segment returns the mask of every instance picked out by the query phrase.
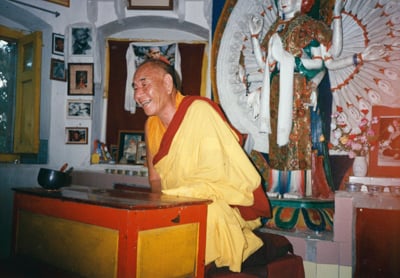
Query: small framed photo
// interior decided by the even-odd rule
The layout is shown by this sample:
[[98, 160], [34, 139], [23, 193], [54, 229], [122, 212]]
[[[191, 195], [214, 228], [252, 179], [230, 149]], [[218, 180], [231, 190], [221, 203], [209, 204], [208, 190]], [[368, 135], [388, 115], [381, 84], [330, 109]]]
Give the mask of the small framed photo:
[[378, 118], [378, 123], [372, 126], [374, 131], [378, 136], [377, 143], [374, 148], [370, 150], [368, 176], [385, 177], [398, 177], [400, 168], [400, 108], [396, 108], [383, 106], [373, 106], [372, 112], [372, 116]]
[[64, 35], [59, 34], [55, 33], [53, 33], [52, 36], [52, 53], [56, 55], [60, 55], [63, 56], [64, 54]]
[[145, 10], [172, 10], [173, 8], [173, 0], [128, 0], [128, 9]]
[[86, 127], [66, 127], [65, 130], [66, 144], [88, 144], [88, 128]]
[[47, 0], [45, 1], [61, 5], [68, 7], [70, 6], [70, 0]]
[[90, 100], [74, 100], [70, 99], [68, 100], [67, 101], [67, 118], [74, 119], [91, 119], [92, 115], [92, 101]]
[[89, 24], [75, 24], [68, 27], [69, 45], [69, 52], [70, 56], [93, 56], [94, 50], [94, 43], [95, 39], [93, 27]]
[[145, 162], [142, 160], [138, 160], [139, 143], [144, 141], [144, 131], [128, 130], [123, 130], [119, 132], [118, 147], [118, 163], [123, 164], [142, 164]]
[[51, 58], [50, 75], [50, 79], [55, 80], [62, 81], [66, 81], [66, 74], [65, 63], [63, 60]]
[[68, 95], [94, 95], [94, 83], [93, 78], [94, 74], [93, 67], [93, 63], [68, 63]]

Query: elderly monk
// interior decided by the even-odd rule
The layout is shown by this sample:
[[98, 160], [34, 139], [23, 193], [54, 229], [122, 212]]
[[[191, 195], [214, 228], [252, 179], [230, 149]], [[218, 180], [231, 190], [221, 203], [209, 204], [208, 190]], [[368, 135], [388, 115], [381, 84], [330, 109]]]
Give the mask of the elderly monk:
[[148, 60], [138, 67], [133, 78], [134, 98], [148, 117], [145, 128], [149, 176], [149, 181], [153, 192], [161, 192], [170, 195], [200, 198], [213, 200], [208, 206], [206, 252], [206, 265], [214, 261], [217, 267], [227, 266], [231, 271], [240, 272], [242, 263], [264, 244], [262, 240], [253, 233], [254, 229], [261, 226], [260, 216], [271, 217], [270, 204], [261, 186], [261, 179], [257, 171], [241, 147], [241, 136], [227, 121], [218, 105], [206, 98], [194, 96], [184, 96], [178, 91], [174, 69], [169, 65], [159, 60]]

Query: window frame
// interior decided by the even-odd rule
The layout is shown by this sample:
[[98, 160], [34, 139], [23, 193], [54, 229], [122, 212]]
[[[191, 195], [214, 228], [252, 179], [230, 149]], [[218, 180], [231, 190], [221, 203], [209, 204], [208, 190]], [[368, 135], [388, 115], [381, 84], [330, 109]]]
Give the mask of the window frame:
[[[7, 162], [20, 160], [22, 154], [38, 154], [40, 143], [40, 109], [41, 87], [41, 74], [42, 52], [42, 32], [38, 31], [28, 34], [4, 26], [0, 26], [0, 33], [2, 38], [16, 41], [18, 45], [17, 71], [15, 89], [15, 112], [13, 132], [14, 136], [12, 151], [9, 153], [0, 153], [0, 162]], [[24, 66], [22, 60], [24, 48], [22, 46], [28, 44], [32, 44], [32, 66], [31, 70], [23, 72]], [[26, 96], [27, 92], [26, 82], [30, 82], [28, 93], [32, 94], [27, 98]]]

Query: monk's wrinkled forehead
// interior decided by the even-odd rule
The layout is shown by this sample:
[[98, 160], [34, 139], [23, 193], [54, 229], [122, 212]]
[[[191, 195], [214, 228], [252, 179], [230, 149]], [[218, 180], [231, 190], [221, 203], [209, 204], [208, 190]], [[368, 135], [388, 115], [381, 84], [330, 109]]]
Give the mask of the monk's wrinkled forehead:
[[134, 75], [133, 82], [139, 81], [145, 79], [153, 79], [159, 77], [161, 78], [163, 76], [163, 72], [162, 69], [159, 68], [151, 65], [152, 64], [145, 64], [137, 69]]
[[132, 86], [134, 89], [137, 88], [145, 86], [147, 84], [159, 81], [165, 75], [165, 71], [161, 68], [153, 65], [150, 62], [139, 67], [136, 71], [133, 78], [132, 82]]

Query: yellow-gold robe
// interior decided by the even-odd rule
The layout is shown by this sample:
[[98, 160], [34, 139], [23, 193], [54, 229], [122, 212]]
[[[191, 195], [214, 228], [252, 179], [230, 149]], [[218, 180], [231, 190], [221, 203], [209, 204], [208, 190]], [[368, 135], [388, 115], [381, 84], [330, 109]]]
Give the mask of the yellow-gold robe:
[[[263, 245], [262, 241], [251, 231], [261, 225], [260, 217], [253, 217], [245, 220], [238, 206], [242, 207], [250, 207], [254, 205], [254, 193], [260, 186], [261, 178], [239, 143], [240, 135], [230, 126], [217, 106], [209, 100], [204, 98], [187, 96], [182, 100], [172, 121], [161, 138], [152, 138], [152, 130], [158, 133], [162, 128], [157, 117], [150, 117], [147, 123], [147, 136], [151, 151], [160, 139], [161, 141], [158, 150], [154, 157], [153, 164], [161, 179], [162, 193], [172, 195], [209, 199], [213, 201], [208, 207], [206, 251], [206, 264], [214, 261], [218, 267], [228, 266], [231, 271], [239, 272], [243, 261]], [[270, 216], [270, 205], [264, 193], [260, 198], [262, 205], [262, 209], [259, 215]]]

